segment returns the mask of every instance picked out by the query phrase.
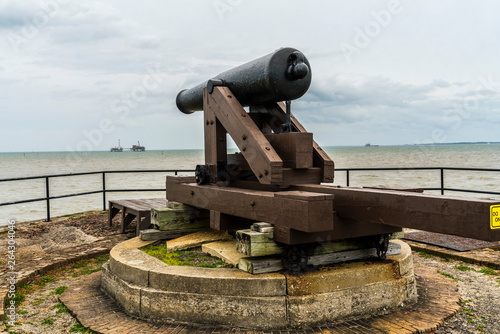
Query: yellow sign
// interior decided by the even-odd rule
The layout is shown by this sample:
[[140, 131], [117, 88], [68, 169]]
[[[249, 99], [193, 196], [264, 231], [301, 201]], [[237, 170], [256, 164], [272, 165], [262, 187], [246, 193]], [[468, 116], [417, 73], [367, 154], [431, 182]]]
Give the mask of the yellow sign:
[[491, 229], [500, 229], [500, 205], [492, 205], [490, 208], [490, 225]]

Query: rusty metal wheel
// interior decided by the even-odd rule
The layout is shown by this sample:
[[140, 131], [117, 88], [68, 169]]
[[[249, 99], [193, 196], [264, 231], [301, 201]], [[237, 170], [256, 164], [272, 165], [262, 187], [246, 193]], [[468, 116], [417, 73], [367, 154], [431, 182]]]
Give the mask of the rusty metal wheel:
[[293, 272], [302, 272], [307, 270], [308, 266], [308, 259], [304, 247], [295, 245], [286, 247], [281, 256], [282, 263], [286, 270]]
[[197, 165], [195, 169], [195, 174], [196, 184], [201, 185], [209, 183], [210, 179], [210, 171], [208, 166], [206, 165]]

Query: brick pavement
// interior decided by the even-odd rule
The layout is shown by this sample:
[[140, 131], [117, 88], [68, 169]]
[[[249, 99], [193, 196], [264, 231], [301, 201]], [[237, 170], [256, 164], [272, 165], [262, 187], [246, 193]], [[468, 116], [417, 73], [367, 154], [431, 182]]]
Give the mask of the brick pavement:
[[82, 324], [98, 333], [106, 334], [121, 333], [166, 333], [170, 334], [191, 333], [195, 334], [210, 333], [231, 333], [235, 334], [264, 333], [317, 333], [332, 334], [363, 333], [423, 333], [435, 330], [447, 320], [459, 311], [459, 296], [457, 284], [452, 280], [436, 273], [436, 271], [422, 266], [415, 266], [415, 273], [419, 297], [417, 303], [403, 308], [398, 311], [385, 315], [371, 317], [366, 319], [354, 320], [332, 325], [300, 330], [263, 332], [232, 328], [196, 327], [192, 325], [180, 324], [155, 324], [132, 317], [123, 312], [117, 304], [100, 289], [101, 276], [100, 272], [87, 276], [78, 281], [68, 288], [65, 293], [61, 295], [61, 300]]
[[493, 268], [500, 269], [500, 251], [498, 247], [494, 249], [480, 249], [462, 252], [452, 250], [409, 240], [403, 240], [411, 247], [413, 251], [425, 252], [432, 255], [440, 256], [440, 257], [453, 259], [469, 263], [476, 264]]
[[[52, 252], [38, 254], [34, 254], [26, 259], [16, 259], [16, 266], [15, 270], [16, 276], [16, 286], [18, 287], [26, 284], [34, 278], [51, 270], [56, 269], [77, 261], [90, 258], [109, 253], [112, 247], [130, 237], [130, 235], [120, 234], [115, 234], [107, 236], [100, 240], [89, 244], [81, 244], [77, 246], [64, 249]], [[7, 264], [0, 267], [0, 300], [4, 302], [7, 297], [9, 284], [6, 279], [10, 276]], [[0, 308], [0, 321], [5, 319], [4, 307]]]

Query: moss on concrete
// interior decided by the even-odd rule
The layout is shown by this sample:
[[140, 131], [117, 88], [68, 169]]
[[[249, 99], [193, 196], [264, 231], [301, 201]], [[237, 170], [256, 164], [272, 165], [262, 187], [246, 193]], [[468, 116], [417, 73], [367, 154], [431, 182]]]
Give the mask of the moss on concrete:
[[202, 252], [200, 247], [190, 249], [171, 252], [167, 252], [167, 246], [165, 242], [160, 244], [156, 244], [150, 245], [141, 249], [145, 253], [158, 259], [168, 265], [175, 266], [190, 266], [195, 267], [218, 268], [226, 268], [232, 266], [221, 259], [212, 256], [206, 253]]

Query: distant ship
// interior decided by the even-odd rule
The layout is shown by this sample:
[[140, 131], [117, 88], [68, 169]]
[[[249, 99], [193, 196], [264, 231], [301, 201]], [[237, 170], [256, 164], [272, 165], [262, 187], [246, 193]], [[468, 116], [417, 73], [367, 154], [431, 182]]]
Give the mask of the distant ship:
[[118, 146], [113, 147], [109, 150], [112, 152], [122, 152], [123, 150], [123, 149], [120, 144], [120, 140], [118, 140]]
[[145, 151], [145, 147], [140, 145], [140, 143], [138, 140], [138, 145], [133, 145], [131, 149], [131, 150], [135, 152], [138, 151]]
[[364, 145], [366, 146], [364, 147], [377, 147], [380, 145], [373, 145], [369, 143], [368, 143]]

